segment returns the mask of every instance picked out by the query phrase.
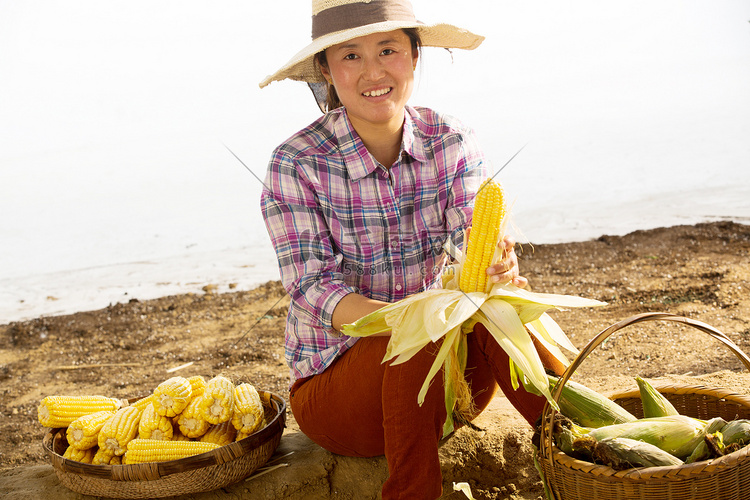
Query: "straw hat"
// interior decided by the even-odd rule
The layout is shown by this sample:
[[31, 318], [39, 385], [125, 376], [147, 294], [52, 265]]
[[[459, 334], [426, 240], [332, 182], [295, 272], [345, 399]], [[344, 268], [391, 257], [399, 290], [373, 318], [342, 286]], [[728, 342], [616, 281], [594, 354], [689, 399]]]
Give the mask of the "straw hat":
[[324, 78], [315, 64], [314, 55], [329, 47], [362, 36], [406, 28], [417, 28], [424, 46], [429, 46], [445, 48], [475, 49], [483, 42], [483, 37], [452, 25], [443, 23], [428, 25], [416, 20], [411, 3], [407, 0], [312, 0], [312, 43], [299, 52], [276, 72], [266, 77], [260, 84], [261, 89], [273, 81], [289, 79], [311, 83], [323, 82]]

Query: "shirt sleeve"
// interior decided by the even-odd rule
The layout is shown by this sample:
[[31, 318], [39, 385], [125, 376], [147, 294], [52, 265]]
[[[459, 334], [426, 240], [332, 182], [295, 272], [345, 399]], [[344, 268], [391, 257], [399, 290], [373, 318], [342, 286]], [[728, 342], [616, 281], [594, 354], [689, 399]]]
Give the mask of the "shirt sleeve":
[[474, 132], [470, 129], [466, 129], [461, 135], [457, 154], [456, 169], [449, 195], [445, 215], [447, 232], [454, 244], [460, 248], [463, 242], [463, 230], [471, 226], [474, 199], [481, 183], [488, 175], [484, 156]]
[[356, 293], [357, 289], [346, 284], [341, 268], [343, 257], [335, 249], [327, 223], [322, 215], [313, 187], [291, 155], [278, 149], [271, 159], [261, 199], [261, 207], [266, 226], [278, 258], [281, 280], [295, 305], [306, 312], [305, 317], [319, 319], [317, 327], [322, 328], [328, 333], [337, 335], [331, 324], [333, 311], [340, 300], [349, 293]]

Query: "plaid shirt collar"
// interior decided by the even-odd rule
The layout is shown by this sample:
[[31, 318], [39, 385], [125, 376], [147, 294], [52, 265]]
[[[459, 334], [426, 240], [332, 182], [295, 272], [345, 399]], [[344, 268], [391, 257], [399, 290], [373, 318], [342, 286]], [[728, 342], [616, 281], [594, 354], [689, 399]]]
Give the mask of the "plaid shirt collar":
[[[378, 163], [368, 151], [358, 134], [354, 129], [348, 117], [345, 108], [341, 108], [342, 112], [335, 121], [333, 130], [336, 137], [339, 149], [351, 179], [356, 181], [372, 173], [379, 167]], [[412, 116], [412, 110], [409, 106], [404, 109], [404, 121], [401, 148], [401, 156], [405, 153], [420, 162], [427, 162], [424, 141], [414, 123]]]

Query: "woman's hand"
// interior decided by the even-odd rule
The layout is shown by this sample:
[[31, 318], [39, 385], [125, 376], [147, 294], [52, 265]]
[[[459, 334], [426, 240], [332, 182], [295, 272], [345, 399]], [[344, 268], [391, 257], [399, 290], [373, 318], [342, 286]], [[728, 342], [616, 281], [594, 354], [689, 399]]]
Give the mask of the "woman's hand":
[[510, 236], [506, 235], [502, 241], [497, 244], [503, 251], [502, 259], [497, 263], [488, 267], [487, 272], [489, 278], [492, 283], [506, 282], [510, 281], [510, 283], [520, 288], [524, 288], [528, 285], [528, 280], [520, 275], [517, 256], [514, 250], [515, 240]]

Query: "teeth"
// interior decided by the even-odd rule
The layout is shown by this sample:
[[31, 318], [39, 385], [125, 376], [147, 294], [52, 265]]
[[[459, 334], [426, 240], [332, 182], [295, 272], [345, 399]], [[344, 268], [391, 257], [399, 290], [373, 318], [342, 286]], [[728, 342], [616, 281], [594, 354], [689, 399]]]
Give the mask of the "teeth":
[[374, 97], [380, 96], [388, 93], [392, 90], [389, 88], [383, 88], [385, 89], [381, 89], [373, 91], [364, 92], [363, 95], [369, 97], [371, 96]]

